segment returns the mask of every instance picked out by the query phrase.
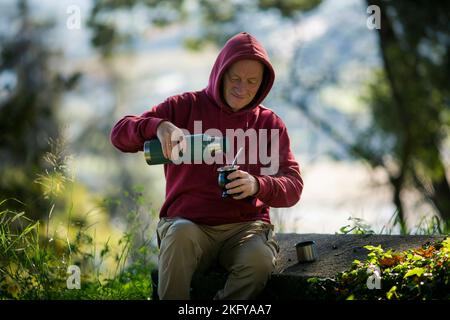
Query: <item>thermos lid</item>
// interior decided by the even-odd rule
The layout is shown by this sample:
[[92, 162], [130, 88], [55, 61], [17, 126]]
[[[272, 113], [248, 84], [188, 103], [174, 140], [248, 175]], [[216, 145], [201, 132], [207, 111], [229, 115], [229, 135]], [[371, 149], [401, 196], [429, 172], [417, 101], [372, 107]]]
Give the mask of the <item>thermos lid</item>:
[[315, 241], [302, 241], [304, 242], [299, 242], [294, 246], [299, 247], [309, 246], [315, 244]]

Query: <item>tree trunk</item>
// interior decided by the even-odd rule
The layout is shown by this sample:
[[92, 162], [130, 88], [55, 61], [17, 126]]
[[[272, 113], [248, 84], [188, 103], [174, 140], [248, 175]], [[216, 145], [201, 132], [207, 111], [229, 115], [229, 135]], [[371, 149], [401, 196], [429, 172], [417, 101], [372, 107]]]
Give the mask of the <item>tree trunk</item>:
[[[398, 155], [398, 164], [401, 169], [398, 176], [391, 180], [394, 187], [394, 200], [401, 219], [403, 213], [400, 196], [401, 188], [404, 188], [404, 175], [413, 176], [417, 187], [433, 205], [441, 218], [450, 223], [450, 186], [446, 177], [446, 171], [439, 149], [439, 110], [435, 110], [434, 105], [430, 104], [430, 93], [420, 76], [417, 67], [417, 58], [414, 51], [406, 53], [394, 31], [391, 20], [387, 13], [386, 1], [380, 0], [367, 2], [379, 6], [382, 13], [382, 25], [378, 33], [379, 37], [381, 54], [384, 64], [384, 68], [392, 93], [392, 97], [403, 134], [399, 136], [400, 151]], [[416, 162], [425, 167], [428, 172], [422, 177], [430, 181], [432, 188], [428, 188], [417, 183], [420, 182], [418, 168], [412, 165]], [[413, 127], [421, 123], [436, 125], [436, 129], [421, 130]], [[411, 103], [415, 104], [416, 108], [422, 111], [419, 116], [412, 110]], [[415, 96], [408, 96], [411, 92]]]

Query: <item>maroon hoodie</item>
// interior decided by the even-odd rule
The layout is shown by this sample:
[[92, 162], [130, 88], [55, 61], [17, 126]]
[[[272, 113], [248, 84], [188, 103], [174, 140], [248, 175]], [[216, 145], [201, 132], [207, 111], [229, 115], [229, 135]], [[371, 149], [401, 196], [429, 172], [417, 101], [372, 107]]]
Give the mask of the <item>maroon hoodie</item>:
[[[207, 88], [200, 91], [186, 93], [170, 97], [160, 104], [139, 116], [125, 116], [112, 128], [111, 137], [112, 144], [123, 152], [135, 152], [142, 151], [144, 142], [149, 139], [155, 138], [158, 125], [164, 120], [168, 120], [178, 127], [194, 133], [194, 121], [202, 121], [203, 132], [211, 128], [219, 129], [224, 137], [227, 129], [275, 129], [279, 129], [279, 171], [272, 175], [262, 175], [260, 170], [263, 166], [259, 158], [257, 163], [240, 165], [240, 169], [254, 175], [260, 185], [257, 195], [240, 200], [230, 198], [221, 199], [221, 190], [217, 183], [217, 169], [221, 164], [165, 164], [164, 169], [166, 180], [166, 198], [160, 212], [160, 217], [182, 217], [201, 224], [214, 225], [255, 220], [270, 222], [269, 207], [287, 207], [292, 206], [299, 201], [303, 186], [299, 166], [291, 152], [288, 134], [283, 121], [271, 110], [260, 104], [268, 94], [273, 84], [275, 75], [266, 51], [258, 41], [248, 33], [243, 32], [236, 35], [227, 42], [221, 51], [213, 67]], [[227, 68], [240, 59], [254, 59], [263, 63], [265, 67], [263, 80], [260, 89], [251, 103], [235, 113], [225, 102], [221, 93], [222, 76]], [[246, 159], [249, 159], [249, 151], [246, 145]]]

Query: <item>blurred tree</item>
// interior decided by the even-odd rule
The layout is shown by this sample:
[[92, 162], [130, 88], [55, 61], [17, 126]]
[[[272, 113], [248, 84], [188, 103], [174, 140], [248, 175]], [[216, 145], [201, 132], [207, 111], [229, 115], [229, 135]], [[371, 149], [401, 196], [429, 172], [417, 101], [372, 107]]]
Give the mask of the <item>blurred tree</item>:
[[185, 0], [175, 0], [171, 1], [157, 0], [93, 0], [93, 6], [87, 24], [92, 30], [91, 44], [96, 48], [107, 58], [118, 49], [121, 45], [125, 45], [132, 40], [135, 35], [126, 31], [120, 29], [117, 20], [111, 18], [116, 14], [133, 10], [135, 8], [141, 6], [147, 9], [148, 14], [147, 21], [141, 21], [138, 23], [147, 23], [152, 26], [159, 27], [163, 27], [175, 22], [182, 21], [185, 17], [185, 12], [182, 5]]
[[[117, 57], [122, 53], [128, 54], [133, 52], [133, 40], [143, 35], [135, 30], [146, 24], [152, 27], [159, 28], [174, 22], [183, 20], [183, 11], [180, 7], [182, 1], [140, 0], [93, 0], [93, 5], [86, 24], [92, 32], [91, 44], [99, 53], [107, 81], [106, 85], [111, 94], [112, 102], [105, 112], [98, 112], [83, 124], [83, 130], [72, 146], [82, 154], [88, 154], [93, 158], [97, 157], [104, 161], [108, 161], [108, 165], [120, 169], [110, 176], [108, 185], [101, 191], [106, 198], [115, 199], [120, 199], [121, 206], [117, 206], [114, 201], [105, 201], [107, 212], [113, 216], [124, 216], [124, 209], [135, 205], [135, 199], [125, 196], [124, 193], [129, 194], [136, 188], [136, 184], [144, 183], [148, 185], [148, 181], [143, 180], [143, 176], [135, 169], [134, 162], [123, 160], [124, 156], [111, 147], [109, 140], [109, 135], [114, 124], [119, 118], [124, 116], [125, 111], [129, 106], [124, 105], [127, 95], [126, 89], [127, 81], [117, 64]], [[147, 13], [143, 21], [135, 21], [133, 14], [134, 10], [142, 11]], [[126, 19], [126, 27], [122, 26]], [[132, 58], [131, 53], [127, 58]]]
[[[407, 1], [386, 1], [377, 0], [367, 2], [379, 6], [382, 13], [381, 28], [378, 32], [380, 48], [384, 69], [376, 75], [372, 84], [369, 99], [373, 117], [373, 129], [394, 142], [378, 154], [377, 158], [382, 159], [382, 165], [388, 169], [394, 190], [394, 201], [401, 216], [404, 212], [401, 191], [409, 187], [416, 188], [436, 209], [440, 216], [450, 224], [450, 186], [446, 174], [448, 170], [443, 153], [443, 142], [449, 137], [450, 119], [450, 97], [449, 93], [450, 73], [450, 4], [446, 2], [432, 3], [425, 1], [417, 1], [413, 4]], [[389, 155], [393, 158], [390, 163], [386, 159]], [[362, 140], [361, 145], [371, 145]]]
[[[49, 211], [49, 204], [43, 196], [45, 186], [32, 182], [37, 178], [37, 174], [55, 168], [50, 168], [51, 164], [44, 159], [47, 152], [51, 151], [50, 140], [57, 140], [60, 134], [56, 112], [61, 93], [73, 87], [79, 77], [79, 73], [66, 78], [51, 69], [50, 62], [55, 53], [50, 50], [46, 41], [47, 33], [52, 24], [48, 22], [39, 22], [32, 20], [26, 0], [18, 1], [18, 7], [2, 14], [2, 19], [9, 19], [8, 28], [2, 29], [0, 33], [0, 165], [0, 195], [1, 199], [14, 198], [26, 203], [29, 217], [36, 219], [47, 215]], [[11, 209], [20, 205], [16, 202], [10, 202], [7, 206]], [[57, 165], [58, 161], [53, 164]]]
[[[449, 52], [450, 38], [449, 17], [450, 7], [448, 3], [431, 3], [424, 1], [413, 2], [399, 1], [393, 2], [381, 0], [368, 1], [367, 5], [377, 4], [381, 10], [381, 28], [377, 32], [382, 68], [374, 71], [365, 99], [369, 107], [371, 120], [365, 128], [358, 127], [349, 121], [345, 131], [336, 126], [336, 116], [320, 115], [312, 109], [306, 95], [289, 99], [300, 108], [305, 115], [342, 146], [355, 158], [362, 159], [374, 167], [381, 167], [387, 172], [393, 192], [393, 201], [397, 208], [397, 220], [403, 233], [407, 232], [403, 191], [408, 190], [416, 190], [434, 207], [436, 212], [450, 228], [450, 187], [448, 179], [449, 169], [445, 157], [445, 143], [450, 137], [449, 81], [450, 77]], [[291, 77], [292, 84], [289, 88], [301, 87], [310, 92], [338, 82], [336, 71], [331, 67], [322, 78], [306, 87], [295, 76]], [[292, 75], [304, 73], [300, 58], [295, 58]], [[285, 97], [293, 97], [287, 93]]]
[[108, 18], [119, 12], [130, 11], [139, 6], [146, 8], [148, 13], [146, 21], [139, 21], [139, 23], [148, 23], [149, 27], [164, 27], [174, 23], [186, 22], [188, 17], [199, 19], [202, 27], [195, 31], [199, 34], [195, 36], [187, 36], [184, 40], [187, 47], [193, 49], [199, 49], [208, 43], [222, 45], [233, 35], [242, 30], [242, 26], [238, 23], [239, 14], [256, 12], [260, 10], [278, 10], [284, 18], [292, 18], [299, 12], [305, 12], [313, 9], [323, 1], [321, 0], [243, 0], [239, 1], [227, 0], [218, 1], [214, 0], [175, 0], [171, 1], [159, 0], [94, 0], [94, 4], [89, 18], [88, 25], [93, 31], [91, 41], [94, 47], [107, 56], [119, 47], [130, 42], [136, 35], [119, 29], [118, 22]]

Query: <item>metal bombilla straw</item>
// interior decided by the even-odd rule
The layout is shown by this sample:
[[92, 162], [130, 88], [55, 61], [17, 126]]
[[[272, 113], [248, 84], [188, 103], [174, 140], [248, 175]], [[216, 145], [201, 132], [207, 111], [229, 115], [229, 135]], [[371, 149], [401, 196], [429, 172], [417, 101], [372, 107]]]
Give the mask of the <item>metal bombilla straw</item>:
[[231, 167], [235, 167], [234, 166], [239, 156], [242, 151], [243, 148], [241, 147], [238, 151], [231, 165]]

